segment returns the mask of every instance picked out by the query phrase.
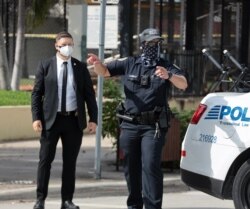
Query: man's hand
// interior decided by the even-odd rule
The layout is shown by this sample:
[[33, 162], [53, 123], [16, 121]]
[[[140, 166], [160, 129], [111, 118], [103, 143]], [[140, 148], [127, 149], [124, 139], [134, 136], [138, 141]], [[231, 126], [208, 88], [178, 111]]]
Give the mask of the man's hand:
[[96, 127], [97, 127], [96, 123], [92, 122], [89, 122], [88, 124], [88, 128], [87, 128], [90, 134], [91, 133], [92, 134], [96, 132]]
[[106, 66], [107, 65], [102, 64], [102, 62], [100, 60], [95, 54], [89, 53], [88, 56], [87, 63], [90, 65], [94, 65], [94, 72], [98, 75], [105, 77], [109, 77], [110, 75], [110, 74]]
[[163, 79], [168, 79], [169, 77], [167, 69], [161, 66], [156, 66], [156, 68], [155, 75]]
[[89, 53], [88, 56], [87, 63], [90, 65], [98, 64], [102, 62], [100, 60], [95, 54]]
[[35, 120], [37, 121], [34, 121], [32, 125], [35, 132], [41, 132], [43, 128], [42, 127], [42, 122], [39, 120]]
[[171, 73], [167, 71], [167, 69], [161, 66], [156, 66], [156, 68], [155, 75], [163, 79], [169, 79], [174, 86], [180, 89], [185, 90], [188, 86], [187, 81], [185, 77], [186, 76], [174, 74], [168, 74]]

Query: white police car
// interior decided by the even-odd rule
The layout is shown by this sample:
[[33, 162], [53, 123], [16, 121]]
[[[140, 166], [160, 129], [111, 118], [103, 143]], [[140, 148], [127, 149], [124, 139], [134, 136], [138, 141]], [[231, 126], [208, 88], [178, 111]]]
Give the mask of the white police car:
[[222, 199], [233, 199], [234, 203], [236, 209], [250, 209], [250, 93], [222, 93], [210, 93], [203, 99], [195, 112], [187, 129], [185, 137], [182, 146], [180, 167], [181, 169], [181, 177], [184, 183], [191, 187]]

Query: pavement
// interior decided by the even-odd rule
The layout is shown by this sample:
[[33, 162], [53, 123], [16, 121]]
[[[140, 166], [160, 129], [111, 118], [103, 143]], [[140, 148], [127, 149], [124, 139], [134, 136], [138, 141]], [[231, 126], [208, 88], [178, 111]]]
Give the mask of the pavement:
[[[101, 172], [99, 176], [95, 169], [96, 155], [96, 150], [95, 135], [91, 135], [85, 134], [77, 162], [76, 179], [76, 185], [74, 198], [74, 202], [82, 208], [100, 208], [105, 209], [126, 208], [126, 204], [127, 188], [123, 173], [122, 165], [116, 163], [116, 151], [113, 147], [112, 139], [101, 139]], [[14, 208], [25, 209], [32, 208], [35, 200], [36, 182], [36, 177], [39, 149], [39, 139], [27, 141], [23, 140], [12, 142], [8, 142], [0, 143], [0, 209], [10, 209]], [[56, 156], [52, 165], [48, 197], [46, 201], [46, 209], [60, 208], [61, 169], [62, 165], [61, 155], [62, 153], [60, 140], [59, 140]], [[191, 190], [180, 180], [179, 170], [165, 167], [163, 168], [164, 178], [164, 197], [169, 193], [185, 191]], [[163, 208], [167, 208], [166, 206], [167, 202], [163, 200]]]

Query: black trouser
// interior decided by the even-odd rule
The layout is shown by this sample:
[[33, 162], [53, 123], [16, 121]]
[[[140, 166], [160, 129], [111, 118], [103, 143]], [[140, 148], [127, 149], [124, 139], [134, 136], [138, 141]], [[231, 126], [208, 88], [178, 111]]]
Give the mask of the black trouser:
[[62, 156], [63, 160], [62, 177], [61, 196], [63, 201], [66, 200], [72, 200], [74, 192], [75, 186], [75, 176], [76, 162], [79, 151], [81, 146], [83, 133], [78, 126], [77, 117], [73, 116], [74, 115], [68, 116], [57, 115], [55, 122], [50, 130], [43, 130], [41, 135], [40, 144], [41, 144], [39, 158], [37, 181], [37, 199], [43, 200], [47, 197], [49, 180], [50, 176], [51, 165], [54, 159], [57, 145], [59, 138], [61, 138], [62, 146]]
[[124, 171], [129, 193], [127, 204], [129, 209], [142, 209], [144, 204], [146, 209], [161, 209], [162, 204], [163, 186], [163, 176], [161, 168], [161, 163], [162, 149], [164, 145], [165, 141], [166, 130], [164, 131], [162, 130], [159, 138], [155, 137], [155, 130], [153, 127], [149, 128], [149, 126], [143, 125], [133, 125], [131, 124], [129, 129], [122, 128], [120, 138], [120, 146], [124, 153]]

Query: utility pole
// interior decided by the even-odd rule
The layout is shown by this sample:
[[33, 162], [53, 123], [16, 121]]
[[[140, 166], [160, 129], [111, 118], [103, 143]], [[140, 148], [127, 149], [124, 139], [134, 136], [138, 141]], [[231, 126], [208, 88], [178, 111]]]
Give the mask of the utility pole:
[[[104, 78], [102, 76], [98, 75], [98, 90], [97, 88], [98, 96], [97, 100], [98, 108], [98, 123], [96, 137], [95, 157], [95, 178], [100, 180], [101, 176], [101, 143], [102, 123], [102, 112], [103, 106], [102, 108], [103, 96], [103, 80]], [[100, 27], [99, 42], [99, 50], [98, 54], [101, 61], [103, 62], [104, 60], [104, 56], [105, 30], [105, 26], [106, 6], [106, 0], [102, 0], [100, 6], [100, 22], [99, 29]]]

